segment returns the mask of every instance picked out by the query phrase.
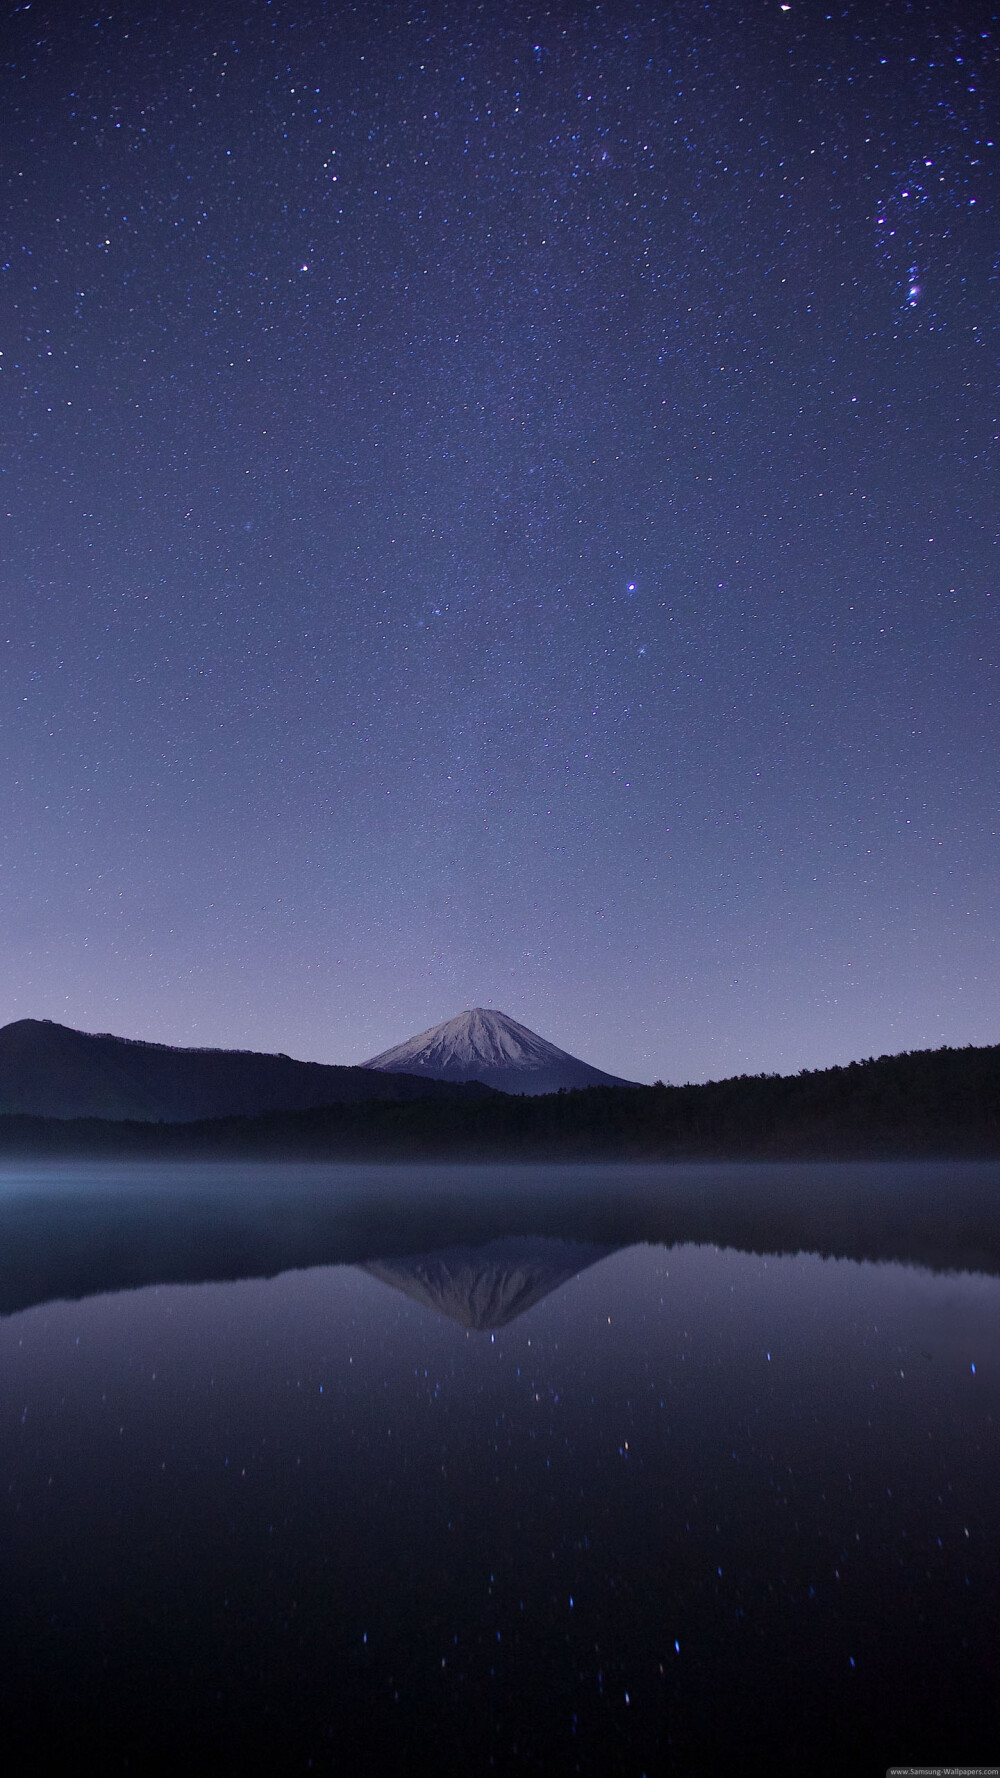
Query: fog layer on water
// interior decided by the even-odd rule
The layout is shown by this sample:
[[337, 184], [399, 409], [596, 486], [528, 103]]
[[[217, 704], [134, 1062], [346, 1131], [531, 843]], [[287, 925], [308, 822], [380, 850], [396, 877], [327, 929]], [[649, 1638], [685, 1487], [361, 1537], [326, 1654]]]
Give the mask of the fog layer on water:
[[46, 1300], [159, 1283], [233, 1280], [318, 1264], [366, 1262], [512, 1236], [546, 1236], [608, 1249], [639, 1243], [707, 1243], [761, 1253], [809, 1253], [1000, 1273], [1000, 1163], [802, 1163], [528, 1166], [133, 1163], [6, 1166], [0, 1170], [0, 1314]]

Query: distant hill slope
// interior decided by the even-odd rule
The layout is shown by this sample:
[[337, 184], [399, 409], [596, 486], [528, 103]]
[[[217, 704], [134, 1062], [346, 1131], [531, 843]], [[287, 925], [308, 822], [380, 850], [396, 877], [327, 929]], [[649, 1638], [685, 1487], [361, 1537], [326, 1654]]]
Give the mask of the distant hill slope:
[[417, 1079], [407, 1075], [374, 1077], [369, 1069], [298, 1061], [281, 1054], [185, 1048], [81, 1032], [53, 1022], [24, 1019], [0, 1028], [0, 1115], [16, 1113], [63, 1119], [94, 1117], [103, 1119], [182, 1123], [201, 1119], [294, 1111], [374, 1099], [450, 1098], [455, 1093], [434, 1079]]
[[419, 1034], [363, 1063], [370, 1070], [400, 1072], [443, 1080], [481, 1083], [508, 1094], [535, 1095], [594, 1086], [627, 1086], [636, 1084], [604, 1072], [565, 1052], [500, 1011], [477, 1007]]

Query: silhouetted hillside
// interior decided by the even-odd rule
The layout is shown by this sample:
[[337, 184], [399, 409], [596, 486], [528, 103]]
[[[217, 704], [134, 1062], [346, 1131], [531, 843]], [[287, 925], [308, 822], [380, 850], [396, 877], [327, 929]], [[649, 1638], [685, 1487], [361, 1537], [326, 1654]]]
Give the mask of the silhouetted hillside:
[[[702, 1085], [587, 1089], [538, 1097], [506, 1096], [471, 1086], [451, 1087], [403, 1076], [421, 1097], [358, 1100], [299, 1111], [164, 1125], [91, 1119], [58, 1122], [27, 1117], [0, 1117], [0, 1154], [55, 1155], [352, 1159], [666, 1160], [677, 1159], [984, 1157], [1000, 1155], [1000, 1047], [971, 1048], [916, 1052], [792, 1076], [743, 1076]], [[369, 1071], [367, 1079], [385, 1089], [389, 1077]]]
[[457, 1090], [434, 1080], [405, 1074], [374, 1077], [369, 1069], [299, 1061], [282, 1054], [185, 1048], [81, 1032], [53, 1022], [24, 1019], [0, 1028], [0, 1113], [18, 1113], [63, 1119], [92, 1118], [180, 1123], [207, 1118], [256, 1115], [270, 1111], [292, 1111], [368, 1099], [450, 1098]]

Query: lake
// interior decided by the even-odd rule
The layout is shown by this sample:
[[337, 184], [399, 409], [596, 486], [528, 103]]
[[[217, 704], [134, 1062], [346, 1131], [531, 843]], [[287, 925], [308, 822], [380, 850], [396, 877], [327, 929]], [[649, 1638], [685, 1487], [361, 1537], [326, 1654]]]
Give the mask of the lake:
[[889, 1764], [987, 1763], [1000, 1748], [1000, 1166], [538, 1168], [162, 1167], [6, 1168], [0, 1176], [0, 1745], [6, 1771], [207, 1772], [673, 1773], [882, 1774]]

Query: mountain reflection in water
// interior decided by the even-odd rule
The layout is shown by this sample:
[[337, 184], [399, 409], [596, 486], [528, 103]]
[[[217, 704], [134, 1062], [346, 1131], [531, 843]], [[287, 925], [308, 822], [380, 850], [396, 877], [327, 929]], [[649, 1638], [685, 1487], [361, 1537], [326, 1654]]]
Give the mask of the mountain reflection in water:
[[365, 1272], [415, 1301], [447, 1317], [469, 1330], [486, 1331], [506, 1326], [585, 1269], [608, 1255], [610, 1248], [541, 1237], [533, 1239], [501, 1239], [476, 1247], [457, 1247], [419, 1255], [371, 1261], [362, 1266]]
[[[545, 1264], [568, 1276], [607, 1251], [634, 1245], [706, 1244], [762, 1254], [799, 1253], [1000, 1274], [1000, 1163], [942, 1163], [554, 1166], [396, 1166], [201, 1164], [0, 1167], [0, 1315], [45, 1302], [170, 1283], [228, 1282], [317, 1266], [360, 1264], [426, 1303], [441, 1294], [421, 1256], [518, 1240], [537, 1244], [539, 1295], [525, 1276], [522, 1309], [563, 1280], [541, 1283]], [[502, 1315], [523, 1288], [510, 1279], [495, 1301]], [[555, 1258], [545, 1243], [568, 1243], [573, 1257]]]

